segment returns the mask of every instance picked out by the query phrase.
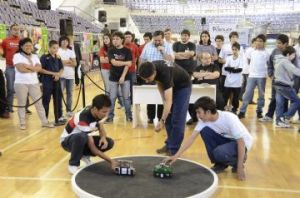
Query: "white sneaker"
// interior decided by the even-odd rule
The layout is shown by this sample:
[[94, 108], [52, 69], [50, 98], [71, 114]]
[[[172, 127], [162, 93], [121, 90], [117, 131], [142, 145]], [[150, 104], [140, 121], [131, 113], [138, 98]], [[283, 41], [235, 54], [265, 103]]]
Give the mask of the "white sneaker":
[[66, 115], [68, 117], [72, 117], [73, 116], [73, 112], [67, 112]]
[[69, 165], [68, 168], [70, 174], [75, 174], [77, 172], [78, 168], [79, 167], [75, 166]]
[[265, 117], [259, 119], [259, 121], [264, 122], [272, 122], [273, 120], [273, 118], [267, 116], [263, 116]]
[[87, 166], [92, 164], [92, 161], [90, 160], [90, 156], [83, 156], [81, 159]]
[[66, 122], [68, 120], [63, 116], [59, 118], [58, 121], [61, 122]]
[[290, 126], [290, 125], [286, 123], [281, 121], [277, 121], [275, 125], [277, 128], [289, 128]]

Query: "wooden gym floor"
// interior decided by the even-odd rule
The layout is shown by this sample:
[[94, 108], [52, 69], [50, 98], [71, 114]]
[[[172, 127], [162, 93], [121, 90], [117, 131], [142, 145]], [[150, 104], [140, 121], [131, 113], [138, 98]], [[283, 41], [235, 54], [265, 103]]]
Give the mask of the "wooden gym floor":
[[[50, 129], [42, 129], [34, 107], [29, 107], [34, 114], [27, 116], [27, 131], [19, 131], [17, 112], [12, 113], [12, 118], [7, 120], [0, 119], [0, 149], [3, 153], [0, 159], [0, 198], [24, 198], [28, 197], [45, 198], [76, 197], [71, 189], [70, 176], [67, 170], [69, 155], [60, 147], [59, 138], [63, 130], [63, 126]], [[277, 129], [270, 123], [261, 123], [256, 120], [255, 105], [250, 105], [248, 111], [247, 118], [243, 120], [244, 123], [254, 137], [254, 144], [252, 149], [248, 154], [248, 159], [246, 165], [246, 172], [247, 180], [242, 182], [236, 179], [236, 175], [231, 173], [230, 169], [223, 173], [219, 174], [219, 187], [214, 197], [242, 198], [251, 197], [266, 197], [277, 198], [300, 197], [300, 134], [297, 130], [300, 126], [296, 124], [290, 129]], [[131, 124], [125, 122], [123, 110], [117, 109], [114, 124], [107, 124], [106, 128], [109, 136], [115, 140], [115, 148], [107, 153], [112, 157], [128, 155], [156, 155], [155, 150], [163, 145], [166, 135], [165, 131], [155, 133], [153, 127], [132, 129]], [[209, 167], [211, 166], [202, 141], [200, 136], [193, 145], [182, 157], [201, 163]], [[88, 104], [94, 96], [103, 92], [86, 80], [86, 100]], [[102, 87], [102, 82], [98, 71], [88, 74]], [[189, 136], [193, 130], [194, 126], [186, 128], [185, 137]], [[73, 105], [75, 104], [79, 88], [75, 88], [74, 94]], [[270, 88], [268, 88], [265, 107], [269, 102]], [[53, 113], [50, 111], [50, 121], [53, 121]], [[82, 107], [81, 98], [78, 109]], [[97, 162], [100, 158], [93, 158]], [[271, 87], [268, 81], [267, 87]]]

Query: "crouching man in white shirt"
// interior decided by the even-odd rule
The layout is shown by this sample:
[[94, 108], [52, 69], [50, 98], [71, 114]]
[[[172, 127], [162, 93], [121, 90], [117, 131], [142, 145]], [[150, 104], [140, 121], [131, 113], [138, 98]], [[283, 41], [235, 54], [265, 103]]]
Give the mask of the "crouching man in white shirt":
[[165, 159], [164, 161], [171, 164], [175, 162], [177, 158], [181, 156], [182, 153], [190, 147], [200, 132], [200, 134], [203, 140], [204, 141], [208, 156], [214, 165], [211, 169], [218, 173], [222, 172], [224, 170], [230, 165], [232, 168], [232, 172], [237, 172], [238, 179], [245, 180], [244, 164], [246, 160], [246, 154], [251, 148], [253, 141], [252, 137], [244, 125], [240, 121], [237, 116], [230, 112], [220, 111], [217, 110], [214, 100], [208, 97], [202, 97], [198, 99], [194, 105], [199, 121], [193, 133], [192, 134], [175, 155]]

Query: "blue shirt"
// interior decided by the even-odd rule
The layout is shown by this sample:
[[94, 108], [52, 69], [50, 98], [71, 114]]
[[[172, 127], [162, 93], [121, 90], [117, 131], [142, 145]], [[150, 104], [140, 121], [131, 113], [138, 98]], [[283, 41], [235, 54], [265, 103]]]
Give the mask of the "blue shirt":
[[[58, 72], [63, 69], [63, 65], [61, 59], [58, 57], [57, 56], [53, 57], [53, 56], [49, 54], [46, 54], [41, 56], [40, 61], [43, 69], [47, 70], [48, 71], [54, 72]], [[41, 74], [41, 76], [40, 80], [44, 87], [50, 88], [54, 87], [53, 86], [54, 79], [52, 75], [45, 74]]]

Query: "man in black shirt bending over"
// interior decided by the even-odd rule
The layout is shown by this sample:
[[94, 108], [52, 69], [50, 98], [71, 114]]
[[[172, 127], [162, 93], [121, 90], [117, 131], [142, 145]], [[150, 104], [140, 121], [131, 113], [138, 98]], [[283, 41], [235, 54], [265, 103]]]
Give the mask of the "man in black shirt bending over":
[[175, 64], [170, 67], [163, 61], [154, 61], [152, 62], [145, 62], [140, 65], [139, 71], [140, 77], [144, 79], [147, 83], [155, 81], [157, 82], [158, 89], [161, 95], [163, 102], [163, 114], [161, 120], [155, 128], [157, 132], [161, 130], [164, 125], [165, 125], [167, 132], [168, 138], [167, 136], [166, 145], [162, 148], [156, 151], [164, 151], [168, 155], [172, 155], [176, 153], [180, 147], [184, 137], [185, 125], [186, 118], [187, 114], [191, 92], [191, 83], [189, 74], [183, 69]]

